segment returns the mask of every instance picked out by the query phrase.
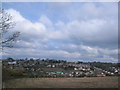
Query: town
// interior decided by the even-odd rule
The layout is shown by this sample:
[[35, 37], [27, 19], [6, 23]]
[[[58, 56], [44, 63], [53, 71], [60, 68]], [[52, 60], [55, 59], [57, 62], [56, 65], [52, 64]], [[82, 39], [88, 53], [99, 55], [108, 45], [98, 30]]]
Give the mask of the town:
[[6, 73], [5, 71], [9, 72], [11, 76], [16, 77], [23, 77], [21, 76], [32, 78], [50, 77], [54, 78], [65, 77], [97, 77], [114, 76], [119, 76], [120, 74], [120, 69], [118, 65], [120, 64], [116, 63], [110, 63], [94, 62], [79, 62], [81, 61], [75, 62], [69, 62], [62, 60], [46, 59], [32, 59], [34, 58], [28, 59], [23, 59], [15, 60], [11, 58], [7, 58], [9, 59], [5, 59], [2, 61], [3, 67], [3, 77], [5, 76], [4, 74]]

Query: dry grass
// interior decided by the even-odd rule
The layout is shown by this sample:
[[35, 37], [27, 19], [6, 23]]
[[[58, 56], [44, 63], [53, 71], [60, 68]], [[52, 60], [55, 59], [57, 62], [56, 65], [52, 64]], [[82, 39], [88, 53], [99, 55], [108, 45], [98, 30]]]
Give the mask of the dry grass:
[[8, 88], [118, 88], [118, 77], [93, 77], [89, 78], [24, 78], [20, 79], [10, 80], [8, 82], [4, 83], [5, 87]]

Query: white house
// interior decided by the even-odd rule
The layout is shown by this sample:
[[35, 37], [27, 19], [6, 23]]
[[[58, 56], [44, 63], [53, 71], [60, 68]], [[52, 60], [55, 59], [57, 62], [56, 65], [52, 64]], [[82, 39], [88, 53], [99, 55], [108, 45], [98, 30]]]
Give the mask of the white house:
[[8, 64], [16, 64], [16, 61], [12, 62], [8, 62]]

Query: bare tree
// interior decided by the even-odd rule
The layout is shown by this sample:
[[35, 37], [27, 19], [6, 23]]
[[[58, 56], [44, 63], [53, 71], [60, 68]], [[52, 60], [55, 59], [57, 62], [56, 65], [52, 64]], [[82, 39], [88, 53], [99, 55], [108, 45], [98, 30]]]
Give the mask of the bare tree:
[[13, 41], [14, 43], [17, 39], [18, 36], [19, 38], [20, 32], [16, 31], [17, 32], [11, 32], [13, 33], [9, 32], [10, 30], [10, 29], [14, 28], [15, 24], [12, 20], [12, 16], [4, 10], [2, 10], [4, 9], [0, 10], [0, 44], [2, 48], [7, 47], [11, 48], [12, 46], [13, 48]]

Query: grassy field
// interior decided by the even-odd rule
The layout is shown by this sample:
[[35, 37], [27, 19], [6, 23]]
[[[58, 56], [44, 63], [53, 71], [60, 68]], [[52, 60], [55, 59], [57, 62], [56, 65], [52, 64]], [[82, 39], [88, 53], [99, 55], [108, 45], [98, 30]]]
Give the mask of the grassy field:
[[118, 77], [92, 77], [88, 78], [90, 77], [86, 77], [84, 78], [26, 78], [18, 79], [10, 80], [5, 83], [4, 82], [4, 87], [7, 88], [118, 88]]

